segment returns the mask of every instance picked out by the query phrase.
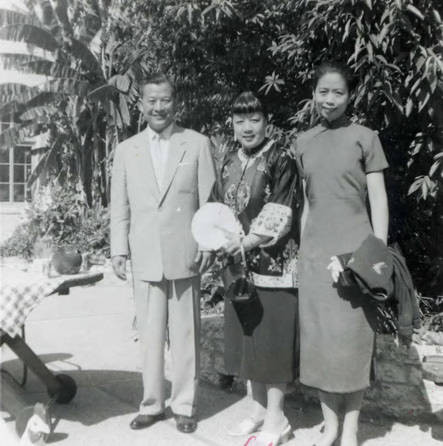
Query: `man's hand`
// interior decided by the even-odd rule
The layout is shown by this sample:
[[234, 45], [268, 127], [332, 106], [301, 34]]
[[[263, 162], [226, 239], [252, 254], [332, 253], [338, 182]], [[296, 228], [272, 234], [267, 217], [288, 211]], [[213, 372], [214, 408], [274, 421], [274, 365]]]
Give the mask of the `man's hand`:
[[126, 270], [126, 264], [127, 256], [123, 255], [116, 255], [118, 256], [113, 256], [111, 260], [113, 269], [114, 272], [117, 277], [122, 280], [126, 280], [127, 279]]
[[198, 266], [199, 264], [199, 273], [201, 274], [205, 272], [212, 264], [214, 260], [214, 253], [211, 251], [198, 251], [197, 255], [194, 261]]

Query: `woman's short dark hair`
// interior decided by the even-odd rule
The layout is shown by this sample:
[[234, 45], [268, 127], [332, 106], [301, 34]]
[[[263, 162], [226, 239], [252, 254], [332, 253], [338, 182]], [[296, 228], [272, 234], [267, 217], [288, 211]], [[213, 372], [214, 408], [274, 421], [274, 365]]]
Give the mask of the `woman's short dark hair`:
[[143, 79], [140, 84], [142, 90], [144, 86], [145, 86], [149, 84], [154, 84], [158, 85], [163, 83], [167, 83], [171, 86], [173, 95], [175, 95], [175, 86], [170, 77], [169, 77], [163, 72], [158, 71], [152, 74]]
[[245, 91], [238, 95], [234, 101], [232, 105], [231, 110], [232, 114], [242, 114], [257, 113], [261, 113], [266, 117], [266, 112], [265, 108], [263, 104], [260, 100], [253, 92], [249, 91]]
[[314, 73], [314, 87], [315, 89], [319, 81], [325, 74], [332, 73], [337, 73], [341, 75], [345, 81], [349, 92], [352, 92], [356, 86], [356, 78], [351, 72], [347, 65], [337, 61], [329, 60], [320, 64], [316, 69]]

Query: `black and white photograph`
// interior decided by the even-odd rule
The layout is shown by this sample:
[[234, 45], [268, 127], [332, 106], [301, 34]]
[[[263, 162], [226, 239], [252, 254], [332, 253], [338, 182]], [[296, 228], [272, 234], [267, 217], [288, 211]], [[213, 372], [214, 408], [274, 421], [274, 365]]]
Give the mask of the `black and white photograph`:
[[435, 446], [443, 444], [443, 3], [439, 0], [0, 0], [0, 445], [5, 446], [381, 446]]

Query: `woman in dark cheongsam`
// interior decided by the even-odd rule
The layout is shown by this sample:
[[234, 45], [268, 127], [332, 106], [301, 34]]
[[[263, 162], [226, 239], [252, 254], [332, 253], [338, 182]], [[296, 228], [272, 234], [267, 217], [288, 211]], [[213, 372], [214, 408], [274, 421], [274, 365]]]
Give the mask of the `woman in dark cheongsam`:
[[246, 253], [247, 265], [252, 274], [257, 291], [260, 311], [252, 315], [253, 329], [245, 330], [231, 301], [226, 298], [225, 309], [225, 365], [228, 372], [251, 381], [252, 406], [248, 416], [230, 431], [230, 435], [248, 435], [261, 428], [261, 432], [255, 436], [255, 444], [279, 444], [287, 440], [292, 430], [283, 412], [283, 402], [286, 385], [295, 379], [297, 348], [297, 318], [298, 306], [296, 284], [296, 256], [298, 249], [298, 217], [292, 213], [300, 207], [299, 184], [296, 163], [290, 153], [274, 141], [265, 137], [266, 119], [262, 104], [252, 92], [244, 92], [236, 99], [232, 107], [234, 134], [239, 146], [235, 150], [228, 152], [223, 161], [213, 193], [212, 199], [226, 204], [232, 208], [242, 225], [245, 236], [231, 236], [223, 251], [232, 259], [238, 259], [242, 244]]
[[340, 446], [357, 446], [358, 419], [364, 391], [369, 385], [374, 342], [374, 333], [371, 322], [371, 313], [373, 309], [358, 287], [343, 288], [337, 281], [341, 268], [336, 255], [355, 251], [371, 232], [386, 243], [388, 226], [388, 206], [383, 171], [388, 165], [377, 133], [366, 127], [351, 122], [346, 116], [346, 109], [349, 102], [351, 78], [346, 67], [333, 63], [325, 63], [317, 70], [314, 91], [314, 100], [322, 122], [298, 137], [297, 155], [304, 181], [306, 197], [302, 220], [302, 233], [300, 257], [300, 381], [304, 384], [318, 389], [326, 427], [316, 446], [333, 446], [339, 432], [340, 411], [343, 410], [343, 425]]

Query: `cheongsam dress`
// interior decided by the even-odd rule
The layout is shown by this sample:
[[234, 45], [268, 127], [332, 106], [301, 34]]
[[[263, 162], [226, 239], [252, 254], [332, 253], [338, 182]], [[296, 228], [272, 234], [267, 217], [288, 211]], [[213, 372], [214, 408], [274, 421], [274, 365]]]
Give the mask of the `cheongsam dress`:
[[367, 174], [385, 169], [388, 165], [377, 133], [363, 126], [352, 123], [345, 117], [331, 123], [325, 121], [301, 135], [297, 141], [296, 154], [300, 169], [305, 181], [309, 212], [301, 240], [299, 270], [300, 352], [300, 381], [304, 384], [324, 391], [343, 393], [361, 390], [369, 386], [374, 342], [374, 331], [373, 327], [374, 309], [357, 287], [344, 288], [334, 283], [327, 267], [333, 255], [354, 252], [372, 230], [367, 204]]

